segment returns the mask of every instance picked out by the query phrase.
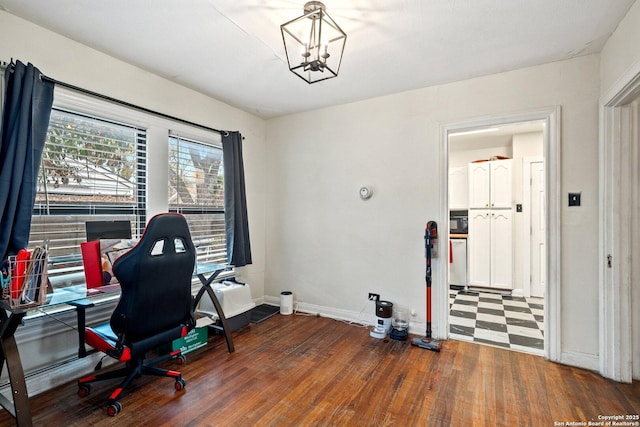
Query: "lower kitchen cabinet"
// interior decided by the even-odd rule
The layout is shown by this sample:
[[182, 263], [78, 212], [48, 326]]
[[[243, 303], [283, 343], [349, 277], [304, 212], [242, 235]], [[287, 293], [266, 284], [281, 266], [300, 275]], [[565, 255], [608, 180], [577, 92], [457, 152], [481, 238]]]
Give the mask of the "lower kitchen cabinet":
[[495, 209], [491, 210], [479, 209], [471, 209], [469, 213], [469, 235], [468, 239], [469, 273], [469, 285], [474, 286], [507, 289], [513, 289], [513, 221], [511, 209]]

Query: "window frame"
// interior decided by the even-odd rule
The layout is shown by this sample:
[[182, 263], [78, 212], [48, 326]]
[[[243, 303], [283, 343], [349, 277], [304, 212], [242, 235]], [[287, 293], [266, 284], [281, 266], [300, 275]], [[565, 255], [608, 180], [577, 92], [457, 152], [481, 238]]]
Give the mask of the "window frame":
[[[53, 107], [129, 125], [146, 130], [146, 152], [144, 169], [145, 177], [145, 201], [144, 212], [146, 221], [158, 213], [169, 211], [168, 195], [168, 170], [167, 165], [169, 145], [169, 135], [173, 134], [184, 138], [202, 142], [222, 148], [221, 135], [211, 130], [200, 128], [196, 125], [184, 123], [103, 99], [62, 87], [55, 86]], [[25, 320], [52, 314], [75, 310], [72, 306], [62, 304], [39, 306], [30, 311]], [[119, 294], [109, 295], [98, 295], [86, 297], [93, 303], [112, 303], [119, 298]], [[192, 282], [192, 290], [194, 294], [200, 289], [201, 283], [195, 275]], [[216, 282], [235, 274], [235, 268], [221, 273]], [[144, 231], [145, 223], [140, 232]]]
[[[208, 146], [215, 149], [220, 150], [220, 161], [223, 162], [222, 144], [221, 135], [212, 135], [212, 131], [208, 133], [206, 140], [190, 134], [190, 136], [186, 136], [184, 132], [179, 132], [170, 130], [167, 140], [167, 146], [170, 151], [171, 139], [175, 139], [188, 143]], [[176, 206], [172, 206], [168, 201], [168, 211], [183, 214], [188, 219], [190, 215], [222, 215], [224, 224], [224, 200], [221, 207], [214, 207]], [[228, 259], [226, 259], [226, 252], [225, 250], [224, 260], [224, 264], [228, 264]], [[198, 258], [206, 258], [202, 253]], [[169, 189], [169, 178], [167, 181], [167, 189]], [[226, 243], [226, 235], [225, 238]]]

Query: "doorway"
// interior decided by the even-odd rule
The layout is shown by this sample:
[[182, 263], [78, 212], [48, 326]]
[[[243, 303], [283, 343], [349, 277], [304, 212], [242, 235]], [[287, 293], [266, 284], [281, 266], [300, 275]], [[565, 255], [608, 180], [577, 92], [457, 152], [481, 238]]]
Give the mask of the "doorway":
[[640, 164], [640, 70], [636, 69], [629, 79], [620, 79], [621, 85], [602, 98], [601, 113], [602, 136], [600, 142], [600, 254], [600, 342], [600, 372], [603, 376], [622, 382], [629, 382], [640, 377], [640, 316], [634, 308], [640, 301], [640, 221], [638, 213], [640, 209], [640, 189], [638, 168]]
[[[448, 135], [449, 182], [449, 210], [456, 213], [451, 218], [467, 215], [468, 230], [452, 229], [458, 222], [450, 222], [449, 235], [451, 247], [463, 247], [466, 241], [466, 258], [461, 249], [450, 253], [448, 282], [450, 287], [449, 338], [482, 343], [544, 356], [544, 305], [545, 231], [544, 122], [534, 121], [504, 124], [452, 133]], [[451, 274], [464, 270], [466, 274]]]
[[[560, 107], [549, 109], [474, 119], [441, 126], [441, 139], [446, 152], [442, 162], [444, 171], [463, 165], [454, 165], [450, 157], [456, 148], [450, 137], [457, 133], [481, 130], [489, 134], [488, 129], [504, 127], [511, 125], [529, 125], [542, 126], [542, 152], [521, 154], [517, 165], [528, 168], [529, 174], [538, 174], [542, 179], [537, 183], [544, 188], [544, 195], [540, 195], [535, 188], [526, 195], [522, 191], [522, 168], [516, 176], [521, 178], [512, 185], [519, 191], [511, 206], [512, 222], [522, 223], [526, 214], [531, 215], [530, 200], [536, 193], [542, 200], [539, 212], [534, 218], [543, 218], [541, 233], [544, 237], [542, 260], [534, 266], [541, 275], [541, 283], [534, 286], [534, 295], [541, 288], [544, 302], [534, 309], [541, 315], [539, 324], [542, 343], [541, 347], [530, 352], [554, 361], [560, 361], [560, 322], [561, 314], [559, 282], [560, 274], [559, 263], [560, 245], [559, 232], [560, 206], [559, 173]], [[499, 310], [499, 298], [504, 308], [505, 302], [516, 313], [527, 308], [522, 306], [531, 293], [530, 279], [524, 280], [525, 271], [514, 263], [511, 289], [502, 289], [502, 284], [481, 296], [478, 291], [478, 305], [483, 306], [482, 321], [495, 320], [500, 313], [490, 310]], [[449, 281], [448, 264], [438, 270], [438, 279], [447, 284], [446, 293], [434, 288], [435, 335], [442, 338], [455, 338], [451, 333], [450, 310], [458, 292], [449, 292], [448, 285]], [[519, 225], [512, 228], [504, 227], [500, 230], [512, 230], [512, 237], [517, 248], [514, 257], [528, 256], [528, 262], [518, 265], [528, 265], [531, 271], [531, 253], [541, 246], [530, 238], [529, 231]], [[496, 344], [505, 347], [525, 351], [508, 341], [517, 327], [524, 327], [512, 321], [501, 327], [498, 334], [503, 342]], [[446, 184], [443, 188], [443, 218], [449, 218], [449, 196], [448, 187], [451, 177], [444, 173]], [[477, 313], [475, 320], [468, 316], [461, 326], [478, 327]], [[511, 318], [539, 322], [530, 308], [533, 319], [522, 319], [523, 315], [517, 314]], [[491, 338], [497, 335], [483, 327], [482, 334]], [[513, 151], [491, 156], [513, 157]], [[469, 160], [487, 160], [485, 155]], [[468, 286], [473, 289], [475, 283], [470, 278]], [[508, 208], [499, 215], [508, 216]], [[467, 305], [476, 303], [464, 301], [460, 305]], [[444, 227], [443, 233], [447, 233], [450, 227]], [[476, 342], [484, 342], [480, 339], [471, 338]], [[463, 295], [462, 300], [471, 298]], [[525, 195], [530, 202], [525, 203]], [[543, 172], [538, 166], [544, 166]], [[450, 239], [441, 239], [447, 243]], [[443, 256], [439, 262], [445, 261]]]

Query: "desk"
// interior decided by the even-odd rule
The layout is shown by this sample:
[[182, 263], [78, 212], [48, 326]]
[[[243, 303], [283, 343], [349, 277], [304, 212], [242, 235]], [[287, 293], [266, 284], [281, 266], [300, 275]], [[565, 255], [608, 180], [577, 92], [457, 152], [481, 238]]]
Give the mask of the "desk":
[[229, 353], [234, 352], [234, 346], [230, 330], [228, 326], [227, 321], [220, 303], [211, 285], [216, 278], [224, 271], [229, 270], [231, 266], [222, 264], [202, 263], [196, 263], [194, 274], [198, 277], [201, 282], [202, 286], [198, 292], [194, 302], [194, 312], [205, 292], [208, 294], [215, 308], [222, 326], [214, 325], [208, 325], [221, 331], [224, 333]]
[[8, 303], [4, 300], [0, 304], [0, 371], [6, 362], [10, 382], [13, 400], [12, 402], [4, 396], [0, 394], [0, 405], [12, 415], [16, 420], [18, 426], [32, 426], [30, 409], [24, 373], [15, 339], [14, 334], [26, 313], [26, 310], [12, 310], [8, 316], [7, 311], [9, 308]]
[[[17, 309], [10, 309], [8, 301], [0, 299], [0, 372], [6, 363], [10, 381], [13, 401], [0, 394], [0, 405], [15, 418], [19, 427], [32, 425], [27, 389], [22, 365], [14, 334], [27, 312], [27, 311], [37, 307], [32, 307]], [[55, 290], [52, 294], [48, 294], [45, 305], [67, 303], [86, 297], [86, 287], [80, 286]]]
[[[230, 269], [231, 267], [223, 264], [203, 263], [197, 263], [193, 274], [198, 277], [202, 285], [196, 296], [193, 309], [195, 310], [204, 294], [206, 292], [209, 296], [218, 314], [221, 325], [210, 325], [208, 326], [222, 331], [225, 337], [229, 353], [235, 352], [232, 337], [227, 321], [220, 303], [216, 295], [211, 286], [214, 280], [223, 272]], [[86, 288], [82, 286], [80, 287], [71, 287], [63, 288], [55, 292], [66, 293], [58, 298], [54, 295], [52, 302], [57, 299], [70, 305], [75, 307], [77, 315], [78, 339], [78, 358], [86, 357], [88, 353], [85, 347], [85, 340], [84, 331], [86, 324], [86, 309], [94, 306], [95, 304], [86, 298]], [[103, 292], [104, 296], [114, 292]]]
[[0, 405], [15, 418], [18, 426], [32, 426], [29, 402], [24, 373], [14, 335], [18, 327], [29, 310], [37, 308], [41, 309], [49, 305], [66, 303], [75, 307], [77, 311], [80, 344], [79, 357], [83, 357], [87, 355], [84, 345], [85, 308], [95, 305], [86, 298], [87, 294], [85, 285], [78, 285], [56, 289], [51, 293], [47, 294], [45, 304], [38, 307], [30, 307], [22, 309], [10, 309], [8, 301], [0, 299], [0, 372], [6, 363], [12, 391], [13, 401], [0, 394]]
[[103, 292], [88, 293], [85, 285], [69, 286], [55, 290], [53, 294], [47, 295], [47, 304], [51, 305], [64, 303], [75, 307], [77, 318], [77, 327], [79, 347], [78, 348], [78, 358], [86, 357], [88, 353], [85, 347], [85, 337], [84, 332], [86, 324], [86, 309], [95, 306], [94, 302], [90, 301], [86, 296], [109, 295], [116, 295], [120, 288], [109, 285]]
[[[14, 417], [19, 427], [32, 426], [30, 407], [24, 373], [14, 335], [17, 328], [21, 323], [28, 309], [9, 309], [8, 301], [0, 299], [0, 372], [6, 363], [11, 386], [13, 402], [0, 394], [0, 405]], [[211, 285], [222, 272], [231, 268], [227, 265], [204, 263], [197, 263], [194, 273], [200, 280], [202, 285], [194, 301], [194, 311], [206, 291], [209, 296], [220, 318], [221, 326], [213, 325], [212, 327], [221, 330], [224, 334], [229, 352], [234, 352], [234, 347], [230, 330], [220, 303]], [[84, 334], [86, 309], [94, 306], [93, 302], [87, 299], [86, 285], [77, 285], [57, 289], [51, 294], [47, 295], [46, 304], [39, 308], [49, 305], [65, 303], [75, 307], [77, 313], [79, 344], [78, 357], [85, 357], [87, 353], [84, 343]]]

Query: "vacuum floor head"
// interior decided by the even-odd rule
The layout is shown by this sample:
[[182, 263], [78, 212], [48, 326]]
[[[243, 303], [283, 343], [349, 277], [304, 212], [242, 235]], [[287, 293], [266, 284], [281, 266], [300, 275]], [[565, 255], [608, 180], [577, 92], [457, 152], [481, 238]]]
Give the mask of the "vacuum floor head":
[[423, 337], [415, 337], [412, 341], [412, 345], [417, 346], [421, 348], [426, 349], [433, 351], [440, 352], [443, 344], [439, 341], [430, 339], [426, 339]]

